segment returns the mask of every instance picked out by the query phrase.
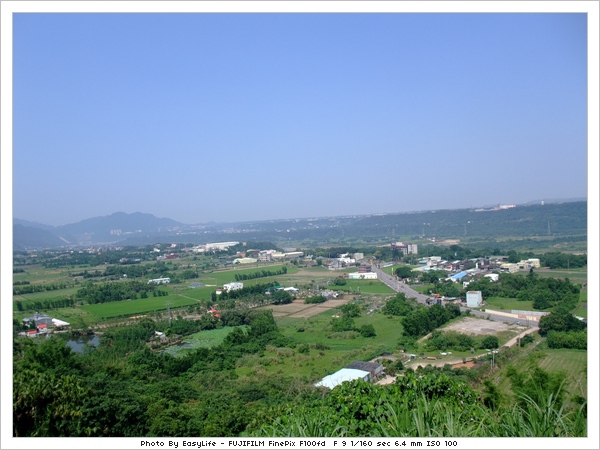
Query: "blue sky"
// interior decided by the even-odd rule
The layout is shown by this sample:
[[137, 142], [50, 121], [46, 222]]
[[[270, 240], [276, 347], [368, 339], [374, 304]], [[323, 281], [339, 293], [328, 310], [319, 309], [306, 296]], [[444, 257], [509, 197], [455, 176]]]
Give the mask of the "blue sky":
[[253, 220], [459, 208], [542, 199], [587, 197], [587, 31], [585, 14], [15, 14], [13, 22], [13, 212], [17, 218], [58, 225], [116, 212], [144, 212], [188, 223]]

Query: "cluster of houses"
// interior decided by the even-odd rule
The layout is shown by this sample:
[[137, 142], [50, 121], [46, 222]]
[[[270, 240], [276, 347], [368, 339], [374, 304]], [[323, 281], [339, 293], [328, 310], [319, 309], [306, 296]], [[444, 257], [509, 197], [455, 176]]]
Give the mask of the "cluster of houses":
[[294, 251], [282, 252], [275, 250], [255, 250], [251, 249], [244, 252], [237, 252], [239, 257], [233, 260], [233, 264], [250, 264], [260, 262], [268, 262], [288, 260], [304, 257], [304, 252], [300, 251]]
[[18, 334], [30, 337], [36, 337], [40, 335], [48, 335], [52, 329], [58, 329], [66, 327], [70, 325], [69, 323], [55, 318], [52, 318], [46, 315], [36, 312], [33, 316], [27, 317], [23, 319], [23, 323], [30, 328], [29, 330]]
[[444, 260], [439, 256], [428, 257], [420, 258], [418, 262], [419, 268], [413, 269], [416, 271], [441, 270], [448, 272], [457, 272], [464, 271], [468, 273], [497, 270], [496, 271], [500, 272], [512, 273], [521, 270], [527, 270], [540, 267], [540, 260], [537, 258], [532, 258], [515, 263], [506, 262], [506, 256], [493, 256], [486, 258], [475, 258], [471, 259], [450, 261]]

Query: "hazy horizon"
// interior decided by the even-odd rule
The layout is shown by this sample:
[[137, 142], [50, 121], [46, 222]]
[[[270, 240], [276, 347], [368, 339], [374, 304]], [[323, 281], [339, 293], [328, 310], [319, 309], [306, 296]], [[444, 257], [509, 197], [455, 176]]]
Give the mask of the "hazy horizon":
[[[158, 215], [148, 211], [141, 211], [137, 210], [127, 211], [115, 211], [109, 214], [86, 217], [73, 222], [54, 224], [44, 222], [25, 219], [18, 217], [13, 217], [14, 220], [21, 220], [29, 222], [58, 227], [100, 217], [106, 217], [121, 213], [128, 214], [148, 214], [160, 219], [169, 219], [177, 221], [184, 225], [194, 225], [210, 223], [222, 224], [235, 223], [270, 221], [303, 220], [314, 218], [342, 217], [386, 215], [419, 213], [428, 211], [459, 210], [477, 208], [488, 208], [496, 206], [511, 204], [489, 204], [475, 205], [467, 207], [447, 208], [425, 209], [405, 211], [387, 211], [383, 212], [379, 211], [356, 214], [331, 215], [287, 217], [268, 217], [250, 220], [222, 221], [216, 220], [204, 222], [196, 222], [190, 223], [178, 221], [170, 217]], [[550, 203], [555, 202], [559, 203], [562, 202], [587, 201], [587, 197], [579, 197], [575, 198], [548, 198], [528, 201], [515, 205], [527, 205], [545, 201]]]

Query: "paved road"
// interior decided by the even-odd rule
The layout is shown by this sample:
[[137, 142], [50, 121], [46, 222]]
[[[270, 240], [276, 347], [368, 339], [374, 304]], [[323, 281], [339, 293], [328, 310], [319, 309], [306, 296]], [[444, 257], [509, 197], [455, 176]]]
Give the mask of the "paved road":
[[418, 302], [426, 305], [427, 301], [430, 297], [422, 294], [414, 290], [404, 283], [401, 282], [392, 276], [386, 273], [380, 269], [376, 267], [372, 267], [372, 269], [378, 276], [379, 280], [383, 282], [392, 289], [397, 292], [401, 292], [405, 294], [407, 298], [415, 298]]
[[[415, 298], [420, 303], [429, 306], [426, 300], [432, 300], [432, 298], [416, 291], [409, 286], [393, 277], [377, 267], [373, 266], [372, 269], [378, 276], [379, 280], [383, 282], [392, 289], [397, 292], [401, 292], [405, 294], [407, 298]], [[488, 318], [491, 320], [503, 322], [523, 322], [522, 319], [507, 317], [507, 316], [491, 314], [491, 313], [483, 311], [474, 310], [470, 308], [460, 307], [462, 312], [469, 310], [473, 316], [477, 317]], [[526, 324], [532, 328], [537, 327], [537, 323], [530, 321]]]

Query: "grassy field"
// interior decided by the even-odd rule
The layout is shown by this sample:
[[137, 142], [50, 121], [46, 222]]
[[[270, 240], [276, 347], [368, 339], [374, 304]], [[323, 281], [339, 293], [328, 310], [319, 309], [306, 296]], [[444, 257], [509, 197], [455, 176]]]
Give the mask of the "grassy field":
[[[284, 265], [282, 264], [271, 265], [257, 264], [252, 264], [248, 267], [238, 268], [201, 274], [198, 279], [192, 280], [193, 281], [198, 281], [207, 284], [221, 286], [226, 283], [235, 282], [235, 275], [250, 275], [258, 271], [259, 272], [263, 270], [274, 272], [281, 270]], [[250, 284], [259, 283], [264, 283], [267, 278], [279, 278], [288, 276], [298, 272], [298, 268], [287, 266], [287, 274], [274, 277], [258, 278], [251, 280], [242, 280], [242, 282]]]
[[[570, 269], [572, 270], [562, 269], [553, 269], [541, 268], [535, 269], [535, 273], [541, 277], [550, 277], [562, 279], [568, 278], [571, 282], [576, 283], [587, 283], [587, 266], [586, 268]], [[527, 275], [529, 271], [519, 271], [518, 274], [523, 275]]]
[[545, 342], [538, 334], [534, 332], [536, 343], [525, 346], [516, 357], [494, 374], [492, 380], [498, 387], [506, 399], [510, 398], [513, 392], [510, 381], [506, 375], [506, 371], [509, 365], [516, 368], [520, 372], [528, 375], [534, 367], [538, 366], [549, 372], [561, 372], [566, 375], [566, 382], [564, 387], [567, 393], [565, 399], [568, 400], [577, 395], [587, 398], [587, 351], [583, 350], [559, 349], [550, 349], [546, 347]]
[[335, 290], [356, 293], [390, 294], [395, 293], [395, 291], [390, 288], [382, 282], [377, 280], [346, 280], [346, 284], [342, 286], [336, 286], [332, 285], [328, 287], [332, 290]]
[[105, 318], [124, 317], [158, 311], [167, 310], [167, 301], [171, 304], [172, 309], [198, 304], [197, 300], [192, 299], [179, 296], [169, 296], [143, 299], [129, 300], [99, 304], [81, 306], [80, 309], [101, 318]]
[[581, 291], [580, 298], [580, 303], [578, 307], [575, 311], [574, 313], [575, 315], [581, 317], [586, 318], [588, 317], [587, 298], [587, 288], [585, 288]]
[[[184, 339], [182, 344], [169, 347], [162, 352], [175, 356], [182, 356], [191, 351], [198, 348], [210, 348], [221, 344], [227, 335], [234, 327], [224, 327], [219, 329], [202, 331], [188, 336]], [[242, 326], [243, 330], [248, 327]]]
[[429, 284], [425, 285], [410, 285], [411, 288], [420, 293], [425, 294], [429, 294], [429, 291], [433, 289], [435, 286], [432, 284]]
[[389, 319], [380, 314], [364, 315], [355, 319], [355, 326], [359, 328], [363, 325], [370, 324], [374, 326], [377, 336], [368, 338], [361, 337], [357, 332], [333, 333], [330, 328], [332, 312], [328, 312], [306, 319], [276, 318], [277, 323], [284, 335], [290, 338], [300, 346], [295, 349], [285, 348], [268, 348], [262, 356], [254, 355], [247, 355], [240, 360], [236, 372], [240, 375], [255, 375], [262, 371], [284, 375], [303, 377], [314, 382], [356, 360], [367, 360], [387, 352], [391, 353], [397, 349], [397, 340], [403, 330], [399, 319]]
[[514, 298], [496, 297], [490, 297], [485, 299], [486, 306], [492, 309], [509, 310], [522, 310], [533, 311], [533, 301], [520, 301]]
[[572, 395], [579, 395], [583, 397], [587, 397], [587, 351], [583, 350], [559, 349], [543, 349], [543, 356], [539, 358], [539, 363], [540, 367], [550, 372], [563, 371], [567, 376], [567, 391]]

